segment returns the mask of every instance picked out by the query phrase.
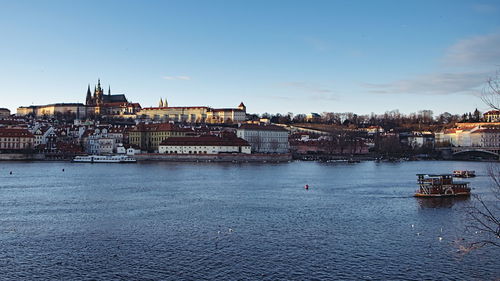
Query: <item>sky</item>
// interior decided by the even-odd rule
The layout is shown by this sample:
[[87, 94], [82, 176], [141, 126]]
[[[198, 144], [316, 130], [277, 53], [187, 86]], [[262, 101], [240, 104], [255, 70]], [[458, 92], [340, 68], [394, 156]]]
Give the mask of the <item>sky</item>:
[[88, 84], [94, 87], [99, 77], [106, 90], [109, 84], [113, 93], [124, 93], [130, 101], [140, 103], [143, 107], [156, 106], [160, 98], [167, 99], [170, 106], [211, 106], [217, 108], [235, 107], [243, 101], [249, 113], [268, 113], [353, 112], [360, 114], [381, 113], [392, 110], [409, 113], [424, 109], [459, 114], [477, 109], [489, 110], [479, 97], [487, 79], [500, 70], [500, 1], [424, 1], [358, 1], [226, 0], [138, 1], [112, 0], [90, 1], [50, 1], [0, 0], [0, 106], [14, 110], [19, 106], [69, 102], [84, 102]]

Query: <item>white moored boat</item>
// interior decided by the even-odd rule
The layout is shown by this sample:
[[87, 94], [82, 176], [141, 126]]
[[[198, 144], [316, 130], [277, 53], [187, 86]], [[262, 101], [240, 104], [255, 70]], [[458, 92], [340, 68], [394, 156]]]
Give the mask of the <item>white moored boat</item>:
[[90, 155], [88, 156], [78, 156], [74, 157], [73, 162], [92, 163], [135, 163], [137, 159], [124, 155]]

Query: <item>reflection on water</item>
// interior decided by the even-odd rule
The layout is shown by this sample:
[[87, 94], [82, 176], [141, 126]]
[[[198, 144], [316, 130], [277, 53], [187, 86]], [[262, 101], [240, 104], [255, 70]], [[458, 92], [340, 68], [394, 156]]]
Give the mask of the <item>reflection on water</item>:
[[426, 198], [418, 198], [420, 197], [415, 198], [421, 208], [451, 208], [457, 203], [462, 203], [467, 202], [470, 200], [470, 196], [459, 196], [457, 197], [448, 197]]

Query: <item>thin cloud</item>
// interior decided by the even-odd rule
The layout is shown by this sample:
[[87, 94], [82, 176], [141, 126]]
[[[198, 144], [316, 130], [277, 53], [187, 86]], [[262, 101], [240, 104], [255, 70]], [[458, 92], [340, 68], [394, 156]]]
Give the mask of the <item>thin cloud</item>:
[[379, 84], [375, 83], [363, 83], [362, 86], [370, 90], [368, 92], [379, 94], [404, 94], [427, 95], [441, 95], [462, 94], [477, 95], [490, 73], [488, 72], [466, 72], [462, 73], [439, 73], [420, 75], [414, 78], [398, 80], [390, 83]]
[[284, 87], [307, 94], [303, 97], [311, 100], [326, 101], [334, 101], [338, 100], [338, 98], [331, 89], [310, 83], [304, 82], [288, 82], [280, 85]]
[[311, 98], [315, 100], [324, 101], [337, 101], [339, 100], [337, 96], [333, 94], [316, 94], [311, 97]]
[[191, 80], [191, 77], [189, 76], [163, 76], [162, 78], [165, 80]]
[[493, 13], [497, 11], [497, 7], [492, 5], [486, 4], [477, 4], [473, 6], [473, 10], [479, 13]]
[[305, 38], [304, 41], [315, 50], [318, 51], [327, 51], [332, 48], [331, 47], [329, 43], [324, 40], [318, 38], [312, 37], [307, 37], [309, 38]]
[[291, 88], [302, 91], [312, 93], [332, 93], [333, 91], [324, 87], [319, 86], [312, 84], [304, 82], [288, 82], [281, 84], [285, 87]]
[[500, 65], [500, 32], [477, 36], [461, 40], [447, 49], [444, 57], [442, 61], [445, 66], [455, 66], [470, 67], [485, 66], [494, 67]]
[[274, 99], [287, 101], [291, 100], [295, 100], [295, 98], [294, 97], [280, 96], [270, 96], [270, 98]]
[[[499, 32], [472, 37], [460, 40], [448, 48], [440, 61], [444, 67], [441, 71], [435, 71], [432, 73], [422, 74], [409, 78], [396, 80], [388, 83], [364, 83], [360, 85], [367, 89], [370, 93], [379, 94], [403, 94], [426, 95], [451, 95], [456, 94], [479, 95], [486, 82], [487, 78], [491, 76], [493, 69], [498, 67], [500, 63], [500, 34]], [[445, 71], [445, 69], [453, 69], [453, 71]]]

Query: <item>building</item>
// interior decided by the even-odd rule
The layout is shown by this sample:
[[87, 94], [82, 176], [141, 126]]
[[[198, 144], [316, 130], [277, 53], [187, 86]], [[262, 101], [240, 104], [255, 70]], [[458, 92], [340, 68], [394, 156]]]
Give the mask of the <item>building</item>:
[[111, 154], [116, 152], [118, 144], [122, 141], [118, 138], [112, 133], [110, 133], [114, 128], [105, 127], [99, 127], [92, 130], [87, 130], [83, 136], [82, 141], [84, 145], [86, 152], [90, 154]]
[[0, 128], [0, 150], [28, 150], [33, 148], [34, 140], [34, 135], [26, 129], [12, 128]]
[[306, 122], [315, 123], [321, 121], [321, 115], [317, 113], [310, 113], [306, 115]]
[[53, 132], [54, 132], [54, 128], [51, 126], [41, 126], [37, 128], [36, 128], [33, 133], [35, 138], [34, 141], [34, 147], [38, 147], [39, 145], [46, 144], [48, 136]]
[[383, 133], [386, 131], [380, 126], [369, 126], [369, 127], [365, 129], [368, 135], [374, 135]]
[[467, 147], [472, 145], [471, 138], [471, 132], [472, 132], [477, 128], [452, 128], [454, 129], [449, 129], [445, 130], [442, 134], [437, 134], [438, 138], [435, 140], [439, 140], [440, 145], [445, 144], [449, 144], [450, 146], [463, 147]]
[[108, 137], [113, 138], [116, 140], [116, 143], [128, 143], [128, 129], [127, 127], [119, 126], [114, 126], [110, 128], [109, 127], [107, 134]]
[[483, 114], [483, 118], [485, 121], [486, 122], [500, 122], [500, 110], [493, 110], [486, 112]]
[[252, 152], [263, 153], [289, 153], [289, 145], [288, 138], [289, 134], [288, 130], [278, 126], [274, 125], [263, 125], [263, 126], [255, 124], [242, 124], [237, 130], [237, 136], [249, 142], [252, 148]]
[[500, 125], [488, 125], [488, 123], [468, 123], [471, 124], [475, 124], [475, 126], [462, 126], [457, 128], [449, 129], [436, 133], [436, 143], [440, 146], [469, 147], [500, 147]]
[[97, 153], [98, 154], [112, 154], [115, 152], [116, 148], [116, 141], [114, 138], [110, 137], [102, 137], [97, 140], [98, 142], [99, 149]]
[[480, 147], [496, 148], [500, 148], [500, 129], [496, 128], [488, 128], [484, 129], [478, 129], [472, 132], [471, 135], [471, 146]]
[[434, 146], [435, 138], [433, 133], [432, 132], [424, 131], [414, 131], [408, 136], [407, 140], [409, 146], [413, 148], [423, 148], [421, 147], [433, 148]]
[[0, 119], [9, 117], [11, 114], [10, 110], [6, 108], [0, 108]]
[[34, 105], [25, 107], [23, 106], [17, 108], [16, 116], [27, 116], [29, 115], [37, 117], [47, 116], [48, 117], [60, 116], [64, 116], [76, 118], [85, 118], [87, 115], [87, 107], [80, 103], [54, 103], [56, 104], [42, 105]]
[[184, 137], [193, 130], [189, 129], [181, 128], [175, 125], [170, 123], [166, 123], [148, 124], [140, 123], [134, 128], [129, 131], [129, 144], [133, 145], [140, 148], [143, 151], [153, 152], [158, 151], [159, 145], [161, 142], [170, 137]]
[[251, 147], [249, 143], [241, 138], [225, 136], [221, 136], [203, 135], [204, 136], [188, 137], [170, 137], [163, 141], [159, 146], [159, 153], [172, 154], [209, 154], [232, 153], [238, 153], [251, 154]]
[[237, 123], [245, 121], [246, 117], [246, 106], [242, 103], [236, 108], [221, 108], [217, 109], [205, 106], [177, 107], [170, 107], [167, 102], [160, 99], [159, 106], [155, 107], [142, 108], [137, 114], [137, 118], [148, 118], [152, 120], [166, 122], [171, 121], [185, 123]]

